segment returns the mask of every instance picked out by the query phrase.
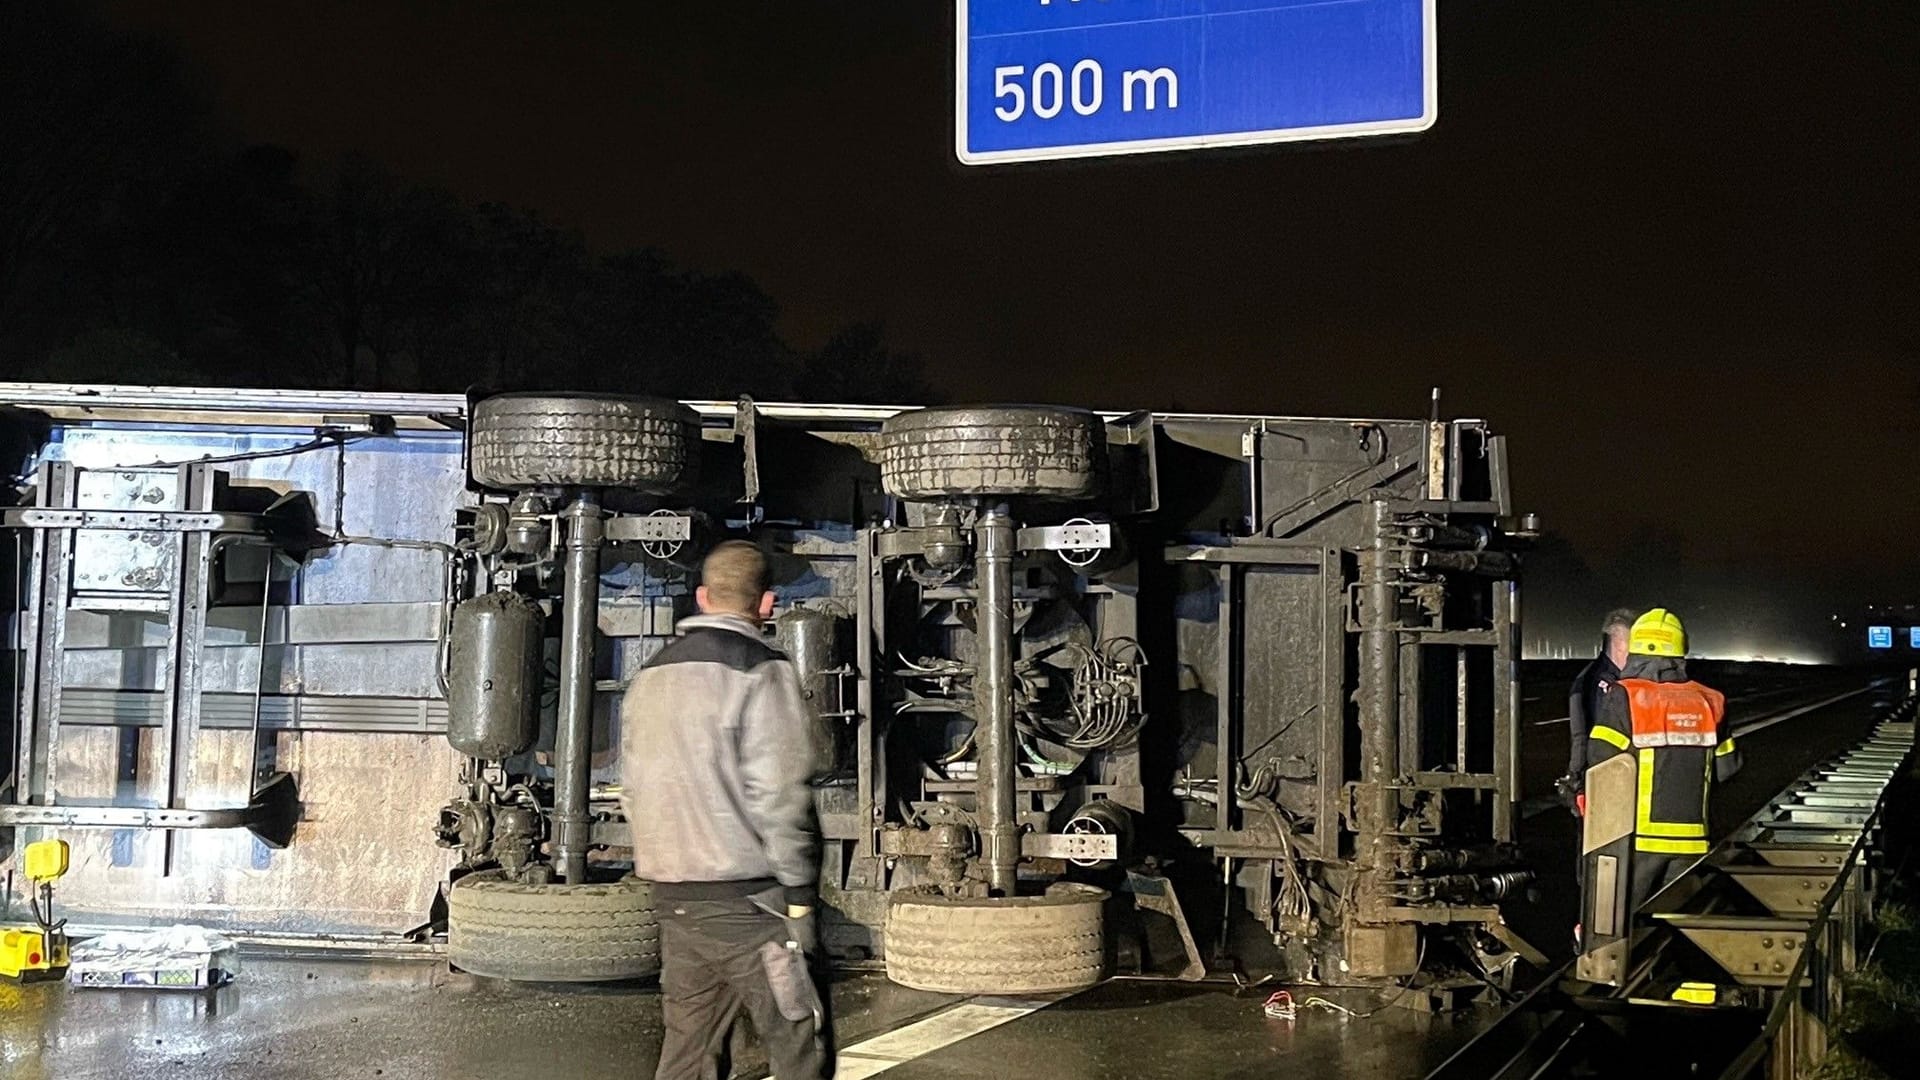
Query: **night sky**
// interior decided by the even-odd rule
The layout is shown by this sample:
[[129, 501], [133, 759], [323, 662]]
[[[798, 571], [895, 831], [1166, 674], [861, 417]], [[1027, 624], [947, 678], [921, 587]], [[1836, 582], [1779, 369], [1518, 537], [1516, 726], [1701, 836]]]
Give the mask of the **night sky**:
[[1856, 598], [1915, 599], [1920, 370], [1918, 17], [1912, 4], [1442, 2], [1439, 123], [1414, 139], [969, 169], [952, 158], [952, 8], [926, 0], [867, 3], [200, 3], [117, 5], [112, 17], [174, 42], [237, 138], [288, 145], [316, 162], [355, 152], [465, 198], [527, 205], [608, 249], [652, 244], [694, 268], [748, 272], [783, 305], [782, 332], [803, 348], [853, 320], [885, 319], [890, 343], [922, 354], [933, 383], [952, 398], [1255, 412], [1424, 415], [1428, 387], [1443, 386], [1448, 414], [1485, 416], [1512, 436], [1520, 500], [1601, 559], [1634, 527], [1662, 523], [1685, 536], [1690, 561]]

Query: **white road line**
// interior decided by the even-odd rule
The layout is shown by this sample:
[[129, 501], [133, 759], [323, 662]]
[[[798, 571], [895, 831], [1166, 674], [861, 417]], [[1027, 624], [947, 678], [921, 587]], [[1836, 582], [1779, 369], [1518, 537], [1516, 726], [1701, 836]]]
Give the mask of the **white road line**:
[[1791, 710], [1776, 716], [1769, 717], [1741, 726], [1735, 726], [1732, 733], [1736, 738], [1752, 734], [1777, 724], [1841, 701], [1863, 694], [1874, 688], [1873, 684], [1839, 694], [1821, 701]]
[[862, 1080], [1034, 1012], [1070, 995], [1057, 994], [1029, 997], [986, 997], [974, 998], [900, 1028], [867, 1039], [839, 1050], [836, 1080]]
[[[864, 1040], [839, 1050], [836, 1080], [864, 1080], [978, 1034], [1033, 1013], [1071, 995], [1062, 994], [1027, 997], [983, 997], [971, 999], [897, 1029]], [[1736, 735], [1746, 735], [1866, 692], [1872, 687], [1863, 687], [1734, 730]], [[1567, 723], [1567, 717], [1534, 723], [1538, 726]]]
[[[1776, 723], [1795, 718], [1806, 713], [1865, 692], [1873, 687], [1869, 686], [1856, 690], [1847, 692], [1788, 712], [1777, 716], [1762, 715], [1762, 719], [1747, 727], [1736, 727], [1734, 733], [1738, 735], [1761, 730]], [[1561, 717], [1556, 719], [1534, 721], [1532, 726], [1546, 726], [1563, 725], [1569, 723], [1571, 717]], [[1749, 698], [1729, 698], [1728, 705], [1735, 705]]]

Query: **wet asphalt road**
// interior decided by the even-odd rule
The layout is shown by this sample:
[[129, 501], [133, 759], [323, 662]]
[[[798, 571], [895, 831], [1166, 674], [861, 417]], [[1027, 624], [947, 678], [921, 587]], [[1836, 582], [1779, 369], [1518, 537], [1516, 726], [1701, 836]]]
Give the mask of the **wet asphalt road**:
[[[529, 987], [447, 975], [442, 963], [419, 960], [335, 961], [250, 958], [236, 984], [210, 994], [68, 990], [64, 985], [0, 986], [0, 1076], [10, 1080], [249, 1077], [327, 1080], [349, 1076], [399, 1080], [650, 1077], [661, 1034], [657, 991], [646, 985], [578, 988]], [[1289, 1023], [1264, 1017], [1259, 1007], [1268, 990], [1116, 980], [886, 1070], [889, 1080], [1031, 1075], [1051, 1078], [1351, 1076], [1380, 1080], [1421, 1076], [1491, 1020], [1490, 1009], [1436, 1018], [1394, 1008], [1360, 1020], [1314, 1010]], [[1887, 694], [1870, 692], [1773, 726], [1743, 740], [1747, 770], [1722, 789], [1714, 813], [1716, 830], [1730, 829], [1808, 766], [1863, 735]], [[1555, 957], [1566, 955], [1571, 922], [1573, 818], [1538, 802], [1522, 823], [1522, 839], [1542, 874], [1538, 900], [1509, 907], [1516, 928]], [[838, 977], [832, 990], [843, 1047], [938, 1011], [955, 999], [895, 987], [876, 974]], [[1521, 746], [1526, 795], [1546, 795], [1565, 762], [1564, 679], [1550, 670], [1529, 680]], [[1733, 697], [1736, 724], [1839, 691], [1842, 677], [1829, 672], [1773, 672], [1748, 677], [1722, 672], [1717, 680]], [[765, 1067], [745, 1039], [737, 1056], [740, 1076]], [[1362, 1012], [1376, 996], [1353, 992], [1326, 996]]]

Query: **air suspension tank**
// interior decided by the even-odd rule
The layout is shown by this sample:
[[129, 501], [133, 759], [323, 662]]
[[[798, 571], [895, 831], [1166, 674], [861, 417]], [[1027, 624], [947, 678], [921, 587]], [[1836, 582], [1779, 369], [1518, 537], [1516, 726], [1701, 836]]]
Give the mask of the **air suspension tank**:
[[448, 704], [448, 741], [457, 751], [472, 757], [496, 761], [530, 749], [537, 737], [543, 670], [544, 615], [537, 603], [514, 592], [497, 591], [469, 599], [456, 606], [451, 621], [449, 653]]
[[824, 775], [847, 763], [838, 736], [845, 726], [836, 720], [844, 706], [840, 698], [840, 680], [833, 672], [841, 665], [839, 641], [844, 620], [832, 613], [813, 607], [795, 606], [775, 619], [775, 645], [792, 660], [799, 677], [803, 694], [811, 708], [816, 775]]

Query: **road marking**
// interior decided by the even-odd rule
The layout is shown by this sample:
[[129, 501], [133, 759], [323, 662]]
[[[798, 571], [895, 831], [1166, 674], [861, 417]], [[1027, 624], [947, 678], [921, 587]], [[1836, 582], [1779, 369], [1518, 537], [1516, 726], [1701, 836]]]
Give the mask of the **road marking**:
[[1868, 686], [1845, 692], [1818, 702], [1791, 710], [1776, 716], [1769, 717], [1741, 726], [1734, 727], [1732, 733], [1735, 738], [1752, 734], [1777, 724], [1841, 701], [1866, 693], [1878, 684], [1871, 684]]
[[[1834, 697], [1773, 717], [1763, 714], [1762, 719], [1748, 727], [1736, 727], [1734, 731], [1736, 735], [1762, 730], [1773, 724], [1785, 721], [1856, 695], [1867, 692], [1872, 686], [1839, 694]], [[1537, 721], [1533, 721], [1533, 726], [1550, 726], [1568, 724], [1571, 717], [1561, 717], [1556, 719]], [[1766, 694], [1757, 694], [1728, 699], [1728, 705], [1738, 704], [1756, 697], [1767, 696]]]
[[1030, 1014], [1070, 995], [1057, 994], [1027, 997], [984, 997], [972, 999], [900, 1028], [867, 1039], [838, 1051], [837, 1080], [863, 1080], [988, 1030]]
[[[982, 997], [963, 1002], [928, 1017], [839, 1050], [836, 1080], [864, 1080], [996, 1027], [1031, 1014], [1071, 995], [1060, 994], [1028, 997]], [[1744, 736], [1869, 691], [1871, 686], [1853, 690], [1735, 729], [1735, 736]], [[1569, 718], [1535, 722], [1535, 727], [1567, 723]]]

